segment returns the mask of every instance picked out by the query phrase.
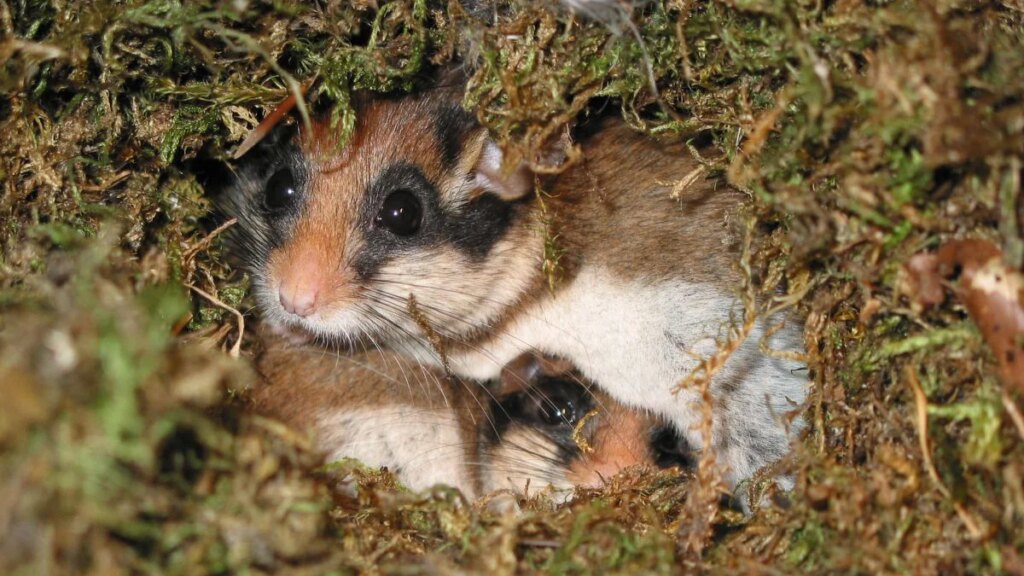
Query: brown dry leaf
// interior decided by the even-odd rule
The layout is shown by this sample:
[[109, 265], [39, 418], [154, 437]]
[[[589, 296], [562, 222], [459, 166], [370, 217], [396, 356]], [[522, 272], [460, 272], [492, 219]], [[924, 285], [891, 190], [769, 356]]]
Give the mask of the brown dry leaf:
[[1006, 386], [1014, 388], [1019, 392], [1024, 392], [1024, 274], [1003, 264], [1000, 250], [988, 240], [956, 240], [945, 243], [935, 254], [918, 254], [911, 258], [905, 267], [907, 278], [904, 290], [920, 308], [941, 304], [944, 299], [942, 288], [943, 283], [959, 278], [953, 289], [981, 331], [998, 362], [1001, 379]]

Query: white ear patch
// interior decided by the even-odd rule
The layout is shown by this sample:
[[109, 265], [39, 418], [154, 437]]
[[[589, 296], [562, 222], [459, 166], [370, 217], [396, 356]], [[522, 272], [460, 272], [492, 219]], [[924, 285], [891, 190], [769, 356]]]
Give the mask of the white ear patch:
[[490, 192], [507, 201], [512, 201], [523, 197], [533, 189], [533, 178], [528, 168], [524, 164], [507, 173], [503, 168], [504, 156], [499, 146], [488, 138], [484, 144], [474, 170], [474, 184], [478, 187]]

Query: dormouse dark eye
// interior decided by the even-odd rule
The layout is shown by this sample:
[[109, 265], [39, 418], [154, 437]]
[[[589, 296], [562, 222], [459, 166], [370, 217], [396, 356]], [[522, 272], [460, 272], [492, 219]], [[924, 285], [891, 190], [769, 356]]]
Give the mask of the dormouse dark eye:
[[539, 413], [541, 421], [550, 426], [563, 425], [574, 426], [577, 420], [576, 412], [574, 404], [568, 398], [550, 398], [541, 401]]
[[284, 168], [274, 173], [267, 183], [265, 191], [265, 204], [268, 209], [272, 211], [279, 211], [287, 208], [295, 202], [298, 196], [298, 193], [293, 175], [290, 169]]
[[575, 426], [586, 409], [577, 390], [571, 385], [552, 385], [536, 392], [533, 398], [534, 403], [535, 417], [538, 421], [548, 426]]
[[411, 191], [400, 189], [389, 194], [385, 199], [380, 210], [375, 219], [376, 225], [381, 226], [399, 236], [409, 236], [417, 232], [420, 226], [422, 218], [422, 212], [421, 205], [418, 199]]

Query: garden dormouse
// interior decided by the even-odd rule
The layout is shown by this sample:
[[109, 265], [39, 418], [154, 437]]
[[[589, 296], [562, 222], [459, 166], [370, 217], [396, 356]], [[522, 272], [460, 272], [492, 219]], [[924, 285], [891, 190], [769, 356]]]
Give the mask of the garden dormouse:
[[[239, 161], [222, 204], [238, 221], [236, 241], [253, 279], [253, 291], [265, 322], [338, 345], [362, 341], [384, 346], [417, 361], [448, 368], [457, 375], [477, 381], [494, 380], [505, 365], [526, 351], [565, 358], [618, 402], [671, 421], [690, 446], [702, 447], [700, 392], [678, 386], [717, 346], [729, 322], [741, 313], [738, 266], [741, 231], [737, 216], [745, 195], [708, 175], [684, 144], [664, 144], [636, 132], [619, 119], [594, 120], [577, 141], [583, 156], [560, 174], [536, 177], [524, 166], [504, 166], [501, 148], [460, 104], [459, 85], [399, 97], [358, 99], [356, 130], [344, 144], [325, 119], [308, 128], [280, 126]], [[798, 362], [760, 351], [762, 338], [771, 349], [801, 351], [801, 327], [791, 319], [767, 338], [767, 322], [761, 320], [716, 376], [710, 389], [714, 417], [711, 444], [727, 482], [733, 486], [787, 452], [794, 430], [788, 414], [805, 399], [807, 380]], [[543, 266], [557, 254], [557, 282], [551, 288]]]

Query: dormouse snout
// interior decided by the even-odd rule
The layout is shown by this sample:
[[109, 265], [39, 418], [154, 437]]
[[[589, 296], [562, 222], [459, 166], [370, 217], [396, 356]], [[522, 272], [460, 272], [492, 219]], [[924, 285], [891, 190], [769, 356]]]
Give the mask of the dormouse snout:
[[316, 310], [319, 296], [319, 287], [308, 288], [297, 283], [293, 283], [286, 285], [282, 285], [279, 291], [279, 300], [282, 307], [288, 312], [303, 317], [308, 317]]
[[620, 471], [635, 466], [650, 466], [654, 464], [654, 459], [647, 441], [650, 421], [641, 415], [609, 402], [604, 402], [602, 408], [594, 417], [602, 419], [591, 433], [589, 451], [584, 451], [583, 457], [573, 462], [567, 475], [568, 479], [575, 485], [592, 488], [599, 488]]
[[283, 310], [290, 314], [303, 318], [308, 318], [328, 307], [331, 303], [343, 299], [344, 275], [330, 257], [323, 252], [310, 247], [305, 248], [295, 245], [271, 259], [271, 277], [277, 279], [277, 298]]

